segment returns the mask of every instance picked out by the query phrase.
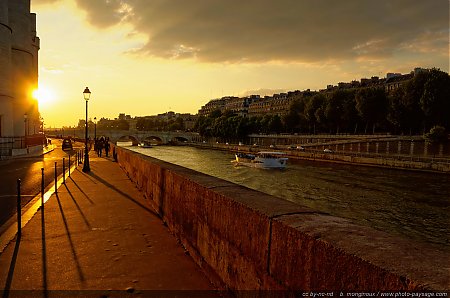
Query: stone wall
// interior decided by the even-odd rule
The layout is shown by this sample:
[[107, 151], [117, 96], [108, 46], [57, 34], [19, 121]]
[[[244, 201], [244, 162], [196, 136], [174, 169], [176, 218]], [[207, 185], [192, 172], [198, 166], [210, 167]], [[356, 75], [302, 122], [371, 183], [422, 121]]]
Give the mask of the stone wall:
[[133, 152], [125, 148], [115, 147], [119, 164], [136, 184], [152, 207], [156, 210], [172, 232], [177, 236], [196, 262], [204, 269], [215, 284], [233, 291], [245, 290], [334, 291], [386, 291], [436, 289], [441, 290], [450, 288], [449, 273], [442, 264], [448, 264], [450, 259], [449, 252], [394, 237], [385, 233], [354, 224], [347, 220], [335, 217], [229, 182]]
[[[367, 146], [367, 143], [359, 143], [328, 146], [319, 146], [320, 149], [311, 150], [310, 147], [304, 151], [294, 149], [280, 148], [273, 149], [285, 151], [290, 159], [301, 159], [327, 161], [342, 163], [360, 164], [362, 165], [413, 170], [450, 173], [450, 159], [447, 157], [441, 158], [438, 156], [434, 157], [430, 156], [426, 157], [403, 154], [405, 155], [391, 153], [391, 155], [383, 154], [367, 153], [367, 148], [374, 145]], [[264, 150], [263, 148], [245, 145], [244, 146], [208, 143], [197, 143], [189, 145], [204, 148], [220, 150], [235, 152], [239, 151], [248, 152], [256, 152]], [[328, 147], [332, 149], [334, 153], [324, 153], [323, 149]], [[403, 146], [407, 152], [411, 151], [409, 143], [408, 146]], [[444, 148], [444, 146], [428, 146], [434, 150], [439, 147]], [[343, 145], [348, 151], [341, 150]], [[386, 150], [385, 146], [378, 151]], [[397, 150], [398, 142], [394, 142]]]
[[38, 53], [40, 44], [40, 40], [36, 35], [36, 15], [30, 13], [30, 0], [0, 0], [0, 110], [0, 137], [15, 137], [29, 135], [26, 130], [24, 123], [24, 114], [27, 114], [27, 119], [28, 123], [39, 123], [39, 115], [37, 102], [31, 95], [33, 90], [37, 88], [38, 84]]

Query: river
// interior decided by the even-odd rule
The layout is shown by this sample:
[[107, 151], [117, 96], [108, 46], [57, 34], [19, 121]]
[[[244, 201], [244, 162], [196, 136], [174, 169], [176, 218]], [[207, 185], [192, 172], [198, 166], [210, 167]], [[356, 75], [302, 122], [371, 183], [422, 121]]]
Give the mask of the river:
[[284, 170], [269, 170], [250, 168], [243, 166], [235, 167], [231, 162], [234, 158], [234, 153], [183, 146], [158, 146], [151, 148], [127, 147], [133, 151], [188, 168], [257, 190], [336, 216], [346, 218], [358, 224], [365, 225], [397, 235], [418, 241], [437, 245], [448, 250], [450, 243], [450, 175], [340, 164], [301, 160], [289, 160], [289, 166]]

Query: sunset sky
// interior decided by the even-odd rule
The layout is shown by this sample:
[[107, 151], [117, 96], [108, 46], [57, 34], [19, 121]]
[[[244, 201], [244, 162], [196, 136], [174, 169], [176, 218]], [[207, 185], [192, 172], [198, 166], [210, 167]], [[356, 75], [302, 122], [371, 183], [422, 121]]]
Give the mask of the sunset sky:
[[153, 115], [170, 111], [196, 114], [199, 108], [211, 99], [229, 95], [241, 96], [249, 94], [269, 95], [284, 91], [325, 88], [327, 84], [335, 84], [372, 76], [385, 77], [387, 72], [409, 73], [414, 67], [437, 68], [449, 72], [449, 0], [247, 0], [243, 1], [231, 0], [31, 0], [33, 12], [37, 13], [37, 28], [41, 43], [39, 55], [39, 83], [41, 96], [40, 111], [47, 127], [73, 126], [85, 117], [85, 106], [82, 92], [87, 85], [93, 93], [89, 102], [89, 117], [115, 118], [120, 112], [136, 116]]

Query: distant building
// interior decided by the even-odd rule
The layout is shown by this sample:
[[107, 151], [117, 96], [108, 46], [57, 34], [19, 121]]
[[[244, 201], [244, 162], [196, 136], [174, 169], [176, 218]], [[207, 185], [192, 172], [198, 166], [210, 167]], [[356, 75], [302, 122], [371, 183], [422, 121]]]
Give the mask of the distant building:
[[192, 131], [194, 127], [198, 117], [196, 115], [188, 114], [190, 113], [185, 113], [183, 114], [179, 114], [179, 118], [180, 116], [183, 120], [184, 128], [185, 131]]
[[229, 97], [222, 97], [224, 98], [210, 100], [206, 105], [202, 106], [198, 113], [199, 116], [209, 116], [210, 113], [216, 110], [218, 110], [223, 111], [225, 107], [226, 101]]
[[397, 77], [399, 77], [403, 74], [399, 73], [387, 73], [386, 75], [386, 79], [391, 79]]
[[[219, 110], [222, 112], [227, 111], [231, 111], [237, 115], [245, 117], [251, 117], [269, 115], [277, 115], [282, 116], [289, 112], [291, 106], [293, 101], [305, 95], [310, 96], [313, 92], [308, 89], [302, 92], [298, 90], [285, 93], [275, 94], [272, 96], [265, 96], [262, 98], [258, 95], [252, 95], [248, 97], [223, 97], [219, 99], [215, 99], [211, 100], [198, 111], [198, 116], [209, 116], [212, 111]], [[386, 78], [381, 78], [377, 76], [373, 76], [370, 78], [361, 78], [360, 81], [354, 80], [350, 82], [339, 82], [337, 86], [330, 84], [324, 89], [320, 90], [321, 93], [330, 93], [336, 90], [364, 88], [374, 87], [379, 88], [384, 88], [388, 92], [395, 90], [410, 80], [417, 74], [429, 70], [421, 68], [416, 68], [409, 74], [403, 75], [399, 73], [387, 73]]]
[[239, 116], [245, 117], [248, 115], [249, 109], [250, 104], [254, 101], [258, 100], [261, 97], [258, 95], [251, 95], [251, 96], [239, 98], [240, 97], [232, 97], [228, 98], [225, 104], [225, 110], [231, 111], [235, 114]]
[[22, 0], [6, 1], [0, 1], [0, 137], [13, 137], [29, 135], [37, 132], [35, 128], [37, 123], [39, 128], [41, 122], [39, 118], [38, 104], [36, 100], [32, 98], [32, 91], [36, 89], [38, 85], [38, 53], [40, 45], [40, 41], [36, 34], [36, 15], [30, 12], [30, 0]]
[[294, 92], [275, 94], [271, 97], [267, 96], [258, 100], [253, 101], [249, 106], [248, 113], [248, 117], [261, 117], [265, 115], [277, 115], [281, 116], [288, 113], [293, 100], [294, 100], [299, 96], [300, 92], [295, 90]]
[[387, 77], [384, 85], [386, 93], [387, 92], [391, 92], [397, 89], [401, 86], [403, 85], [414, 77], [414, 73], [412, 71], [412, 73], [404, 75], [400, 74], [396, 74], [388, 76]]

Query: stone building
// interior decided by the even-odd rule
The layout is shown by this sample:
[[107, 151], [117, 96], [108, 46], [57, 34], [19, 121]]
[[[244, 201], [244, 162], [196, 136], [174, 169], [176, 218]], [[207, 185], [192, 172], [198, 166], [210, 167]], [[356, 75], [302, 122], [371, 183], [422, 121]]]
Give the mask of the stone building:
[[249, 106], [252, 102], [260, 99], [260, 95], [249, 95], [251, 96], [243, 97], [230, 97], [226, 102], [225, 106], [225, 110], [231, 111], [232, 112], [236, 115], [243, 117], [247, 117], [249, 108]]
[[33, 134], [33, 126], [40, 125], [38, 107], [38, 103], [32, 96], [33, 90], [37, 89], [38, 81], [38, 54], [40, 43], [39, 39], [36, 35], [36, 15], [30, 12], [30, 0], [0, 0], [0, 137], [19, 137]]
[[224, 111], [225, 105], [227, 101], [230, 97], [222, 97], [222, 98], [210, 100], [208, 103], [201, 107], [202, 108], [198, 111], [198, 115], [207, 117], [212, 112], [216, 110]]

